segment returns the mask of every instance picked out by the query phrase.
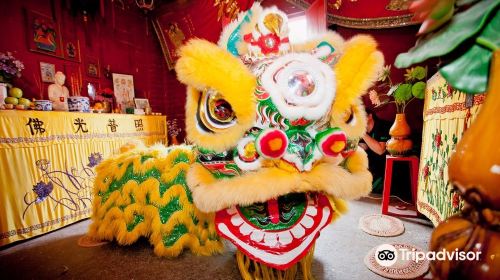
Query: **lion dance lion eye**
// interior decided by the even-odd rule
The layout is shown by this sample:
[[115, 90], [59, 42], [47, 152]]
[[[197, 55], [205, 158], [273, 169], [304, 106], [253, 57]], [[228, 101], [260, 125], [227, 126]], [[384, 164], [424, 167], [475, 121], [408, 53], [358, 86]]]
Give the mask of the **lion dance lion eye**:
[[215, 100], [213, 106], [209, 112], [212, 116], [212, 117], [221, 122], [226, 122], [230, 121], [234, 119], [234, 113], [231, 107], [231, 106], [226, 100], [222, 99]]
[[344, 116], [344, 122], [349, 125], [353, 126], [356, 125], [356, 120], [357, 108], [353, 106], [352, 105], [348, 112], [347, 110]]
[[213, 89], [204, 90], [200, 96], [197, 114], [198, 126], [200, 129], [206, 132], [213, 133], [220, 132], [235, 125], [236, 123], [236, 116], [229, 102], [222, 98], [222, 95]]

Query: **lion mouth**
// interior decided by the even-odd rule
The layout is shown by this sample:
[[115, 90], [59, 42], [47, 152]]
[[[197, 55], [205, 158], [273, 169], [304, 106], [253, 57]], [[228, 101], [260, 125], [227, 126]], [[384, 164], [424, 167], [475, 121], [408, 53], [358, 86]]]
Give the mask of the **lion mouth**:
[[240, 250], [246, 253], [250, 258], [278, 269], [285, 269], [293, 265], [307, 253], [318, 236], [321, 229], [328, 225], [334, 212], [328, 200], [324, 195], [317, 193], [292, 193], [261, 203], [256, 203], [249, 206], [234, 206], [217, 212], [215, 222], [218, 233], [228, 239]]

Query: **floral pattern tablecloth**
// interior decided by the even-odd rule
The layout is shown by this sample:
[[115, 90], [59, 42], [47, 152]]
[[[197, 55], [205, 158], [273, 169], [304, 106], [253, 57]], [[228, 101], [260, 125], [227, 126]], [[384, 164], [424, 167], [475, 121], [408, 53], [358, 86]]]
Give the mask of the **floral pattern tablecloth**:
[[420, 167], [419, 169], [417, 206], [419, 211], [426, 216], [436, 225], [450, 216], [459, 213], [463, 204], [458, 193], [454, 191], [452, 185], [448, 180], [448, 161], [463, 133], [470, 125], [476, 116], [485, 98], [484, 94], [473, 95], [469, 96], [450, 87], [441, 75], [438, 73], [428, 80], [425, 98], [424, 113], [424, 121]]
[[93, 182], [96, 175], [95, 168], [100, 162], [118, 151], [120, 147], [132, 141], [141, 140], [147, 145], [158, 143], [166, 144], [166, 116], [146, 116], [115, 114], [101, 114], [5, 110], [0, 113], [0, 246], [49, 232], [88, 217], [92, 211]]

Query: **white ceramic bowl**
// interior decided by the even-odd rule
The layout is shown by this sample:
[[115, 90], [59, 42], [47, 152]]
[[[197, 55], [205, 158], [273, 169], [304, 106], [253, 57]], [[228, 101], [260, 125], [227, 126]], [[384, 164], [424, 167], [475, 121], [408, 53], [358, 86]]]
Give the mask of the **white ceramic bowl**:
[[90, 112], [90, 102], [88, 97], [78, 96], [72, 96], [68, 97], [68, 107], [70, 112]]
[[52, 101], [48, 100], [35, 100], [34, 105], [35, 103], [35, 110], [42, 111], [52, 111]]

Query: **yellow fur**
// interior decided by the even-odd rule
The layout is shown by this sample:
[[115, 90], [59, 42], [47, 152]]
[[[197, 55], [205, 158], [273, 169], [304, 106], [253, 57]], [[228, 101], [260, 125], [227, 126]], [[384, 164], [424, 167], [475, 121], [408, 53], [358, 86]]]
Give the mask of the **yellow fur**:
[[[350, 139], [359, 139], [365, 134], [366, 130], [366, 113], [364, 107], [360, 98], [356, 98], [351, 106], [346, 109], [333, 107], [331, 118], [330, 121], [330, 125], [333, 127], [338, 127], [342, 129]], [[346, 119], [348, 119], [351, 113], [354, 115], [355, 121], [353, 124], [346, 123]]]
[[336, 112], [342, 112], [348, 109], [360, 95], [364, 94], [367, 89], [372, 85], [383, 66], [383, 57], [382, 53], [376, 50], [377, 45], [373, 38], [363, 35], [358, 35], [346, 42], [344, 52], [335, 67], [335, 72], [337, 80], [337, 89], [336, 98], [332, 108]]
[[338, 199], [334, 197], [329, 195], [328, 198], [331, 206], [333, 210], [333, 214], [331, 219], [331, 223], [332, 223], [339, 218], [339, 217], [347, 212], [348, 208], [346, 201], [342, 199]]
[[[187, 136], [190, 141], [200, 146], [220, 152], [227, 150], [236, 144], [238, 140], [242, 138], [244, 132], [251, 127], [254, 121], [256, 108], [254, 96], [254, 91], [256, 84], [256, 79], [240, 60], [208, 41], [197, 39], [193, 39], [180, 49], [180, 57], [176, 65], [176, 71], [179, 80], [188, 86], [188, 97], [186, 107], [186, 122]], [[196, 112], [200, 91], [209, 88], [218, 91], [231, 106], [237, 118], [237, 124], [222, 133], [206, 133], [199, 131], [196, 127]]]
[[349, 170], [337, 165], [325, 162], [317, 165], [312, 171], [305, 173], [291, 173], [274, 167], [266, 168], [229, 179], [218, 180], [200, 164], [196, 163], [192, 165], [188, 172], [187, 181], [193, 195], [193, 199], [197, 207], [204, 212], [214, 212], [235, 205], [249, 205], [256, 202], [263, 202], [281, 195], [294, 192], [323, 192], [333, 196], [338, 199], [355, 199], [367, 194], [371, 189], [372, 174], [367, 170], [368, 162], [366, 154], [360, 148], [351, 156]]

